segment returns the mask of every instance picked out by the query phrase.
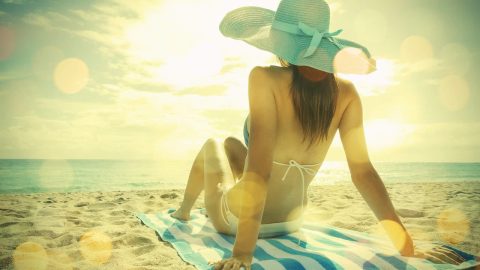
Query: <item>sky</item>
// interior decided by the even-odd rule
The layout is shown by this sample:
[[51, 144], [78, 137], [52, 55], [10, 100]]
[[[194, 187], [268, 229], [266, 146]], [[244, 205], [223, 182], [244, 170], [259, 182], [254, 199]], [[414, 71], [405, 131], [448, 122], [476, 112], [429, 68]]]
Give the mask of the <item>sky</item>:
[[[128, 159], [177, 160], [190, 163], [206, 139], [213, 137], [220, 139], [232, 136], [242, 139], [243, 122], [248, 113], [247, 79], [249, 71], [255, 66], [278, 64], [271, 53], [261, 51], [242, 42], [223, 37], [217, 28], [225, 13], [237, 7], [252, 5], [276, 10], [278, 0], [201, 0], [123, 1], [119, 0], [97, 1], [52, 1], [2, 0], [0, 4], [0, 158], [71, 159]], [[367, 75], [337, 74], [354, 82], [362, 98], [366, 139], [372, 162], [390, 161], [399, 162], [480, 162], [480, 109], [479, 76], [474, 76], [474, 64], [480, 61], [477, 11], [479, 7], [477, 0], [410, 0], [394, 1], [372, 0], [331, 0], [331, 30], [344, 29], [338, 37], [355, 41], [367, 47], [377, 62], [378, 71]], [[345, 157], [338, 133], [327, 155], [326, 161], [344, 161]]]

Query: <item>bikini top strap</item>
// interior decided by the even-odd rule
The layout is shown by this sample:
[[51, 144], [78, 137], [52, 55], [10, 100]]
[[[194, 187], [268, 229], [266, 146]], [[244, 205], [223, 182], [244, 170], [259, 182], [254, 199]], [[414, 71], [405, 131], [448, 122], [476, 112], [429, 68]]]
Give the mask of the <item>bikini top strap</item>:
[[295, 167], [298, 168], [301, 174], [302, 178], [302, 182], [304, 182], [304, 171], [309, 174], [311, 175], [315, 175], [316, 173], [316, 171], [310, 168], [307, 167], [312, 166], [317, 166], [321, 164], [322, 163], [312, 164], [308, 164], [302, 165], [298, 163], [298, 162], [294, 160], [290, 160], [289, 163], [289, 164], [280, 163], [280, 162], [273, 161], [273, 163], [280, 165], [284, 165], [288, 166], [287, 170], [285, 172], [284, 176], [282, 177], [282, 181], [284, 181], [291, 167]]

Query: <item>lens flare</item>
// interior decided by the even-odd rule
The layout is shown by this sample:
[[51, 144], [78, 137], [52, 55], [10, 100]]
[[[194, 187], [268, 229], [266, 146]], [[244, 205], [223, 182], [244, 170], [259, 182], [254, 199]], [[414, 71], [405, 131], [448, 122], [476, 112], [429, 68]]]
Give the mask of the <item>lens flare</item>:
[[439, 86], [439, 98], [444, 107], [451, 111], [457, 111], [465, 107], [468, 102], [470, 95], [470, 89], [469, 85], [462, 77], [455, 75], [449, 75], [441, 80]]
[[[235, 187], [234, 192], [229, 193], [230, 200], [228, 201], [231, 206], [231, 208], [242, 209], [242, 208], [256, 210], [260, 209], [260, 205], [262, 202], [261, 198], [258, 197], [259, 192], [266, 192], [266, 187], [263, 180], [260, 176], [255, 173], [251, 172], [246, 172], [243, 177], [243, 180], [237, 183]], [[246, 181], [244, 180], [249, 179]]]
[[430, 41], [425, 38], [425, 37], [414, 35], [408, 37], [402, 42], [401, 47], [401, 54], [403, 59], [407, 62], [413, 63], [421, 61], [427, 59], [431, 58], [433, 55], [433, 49]]
[[335, 56], [333, 61], [334, 69], [334, 73], [344, 73], [365, 74], [371, 71], [375, 70], [375, 64], [373, 59], [369, 59], [364, 52], [360, 49], [352, 47], [346, 47], [338, 52]]
[[15, 270], [40, 269], [40, 270], [47, 269], [48, 262], [48, 258], [47, 253], [43, 246], [37, 243], [33, 242], [25, 242], [17, 246], [13, 254], [13, 258], [14, 266]]
[[391, 241], [396, 249], [397, 250], [402, 250], [405, 246], [407, 242], [407, 235], [405, 231], [400, 224], [394, 221], [390, 220], [380, 220], [377, 229], [376, 234], [391, 240]]
[[12, 29], [9, 28], [5, 26], [0, 26], [0, 61], [3, 60], [7, 59], [13, 52], [15, 48], [15, 35]]
[[440, 213], [437, 218], [437, 229], [442, 240], [451, 244], [458, 244], [464, 241], [466, 237], [470, 231], [470, 223], [468, 217], [460, 210], [456, 208], [447, 208]]
[[57, 88], [61, 91], [65, 93], [70, 94], [76, 93], [85, 87], [88, 81], [89, 77], [89, 70], [86, 64], [82, 60], [75, 58], [68, 58], [58, 63], [55, 69], [54, 74], [54, 81]]
[[65, 253], [60, 251], [52, 250], [47, 251], [47, 252], [49, 259], [48, 269], [51, 270], [57, 270], [55, 269], [62, 270], [72, 270], [73, 268], [72, 263], [72, 259]]
[[84, 258], [88, 261], [94, 265], [101, 265], [105, 263], [110, 259], [112, 252], [112, 243], [111, 238], [107, 235], [100, 231], [91, 230], [83, 234], [80, 240], [80, 250]]
[[43, 162], [38, 172], [39, 178], [38, 177], [40, 186], [46, 189], [53, 190], [57, 190], [64, 191], [69, 188], [72, 184], [74, 180], [74, 173], [72, 168], [68, 161], [64, 160], [57, 160], [53, 159], [51, 160], [47, 160]]

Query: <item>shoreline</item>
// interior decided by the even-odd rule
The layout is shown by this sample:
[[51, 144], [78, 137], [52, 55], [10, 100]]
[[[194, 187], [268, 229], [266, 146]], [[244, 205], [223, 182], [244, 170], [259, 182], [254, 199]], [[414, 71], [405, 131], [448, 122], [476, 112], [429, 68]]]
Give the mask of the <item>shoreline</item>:
[[[179, 188], [163, 188], [141, 189], [129, 189], [107, 190], [95, 190], [91, 191], [87, 190], [73, 191], [53, 191], [25, 192], [19, 193], [11, 192], [0, 192], [0, 197], [5, 196], [26, 196], [50, 194], [53, 195], [57, 194], [61, 195], [66, 194], [70, 195], [75, 194], [92, 193], [125, 192], [167, 192], [171, 191], [178, 192], [183, 192], [184, 188], [177, 187]], [[474, 185], [480, 185], [480, 180], [454, 181], [434, 181], [412, 182], [386, 182], [382, 180], [385, 186], [404, 185], [424, 184], [428, 185], [432, 184], [447, 185], [459, 185], [472, 183]], [[322, 186], [341, 185], [348, 185], [352, 184], [351, 180], [346, 180], [344, 181], [324, 181], [317, 183], [312, 183], [309, 188], [317, 187]]]
[[[127, 268], [132, 269], [157, 269], [163, 267], [177, 269], [196, 269], [181, 260], [174, 249], [166, 243], [159, 241], [154, 231], [141, 224], [135, 216], [134, 212], [154, 213], [166, 208], [177, 208], [183, 198], [183, 189], [161, 189], [157, 190], [134, 190], [79, 192], [47, 192], [23, 194], [0, 194], [0, 237], [3, 241], [0, 245], [0, 269], [14, 269], [14, 261], [25, 248], [35, 249], [50, 269], [60, 265], [72, 269], [89, 269], [96, 264], [101, 264], [103, 269]], [[453, 241], [452, 245], [478, 256], [480, 251], [480, 183], [468, 182], [385, 183], [397, 213], [414, 240], [430, 240]], [[312, 185], [309, 189], [309, 202], [305, 214], [305, 221], [320, 222], [333, 226], [381, 235], [376, 218], [351, 182], [340, 183]], [[93, 256], [91, 251], [99, 247], [97, 242], [93, 247], [86, 239], [102, 239], [100, 247], [104, 248], [105, 256], [101, 258]], [[204, 208], [203, 192], [196, 203], [194, 208]]]

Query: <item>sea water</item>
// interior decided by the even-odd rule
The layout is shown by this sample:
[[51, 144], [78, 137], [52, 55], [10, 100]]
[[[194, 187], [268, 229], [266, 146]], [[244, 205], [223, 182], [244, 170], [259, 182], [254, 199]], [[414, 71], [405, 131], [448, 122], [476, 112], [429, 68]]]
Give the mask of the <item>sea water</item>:
[[[34, 159], [0, 159], [0, 193], [64, 192], [95, 191], [171, 189], [184, 189], [187, 181], [192, 161], [188, 160], [172, 161], [142, 160], [49, 160]], [[373, 164], [384, 183], [446, 182], [480, 181], [480, 163], [443, 163], [415, 162], [411, 163], [397, 162], [377, 162]], [[311, 185], [332, 184], [342, 182], [351, 181], [350, 173], [346, 162], [331, 162], [325, 160]]]

